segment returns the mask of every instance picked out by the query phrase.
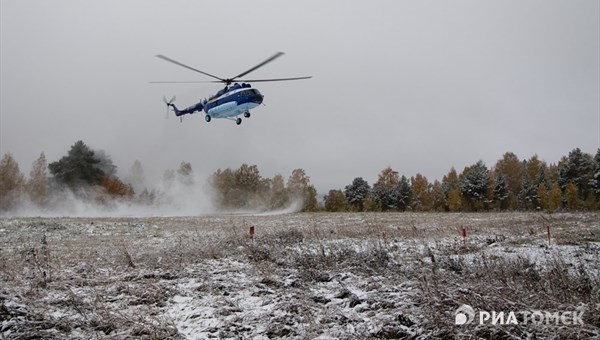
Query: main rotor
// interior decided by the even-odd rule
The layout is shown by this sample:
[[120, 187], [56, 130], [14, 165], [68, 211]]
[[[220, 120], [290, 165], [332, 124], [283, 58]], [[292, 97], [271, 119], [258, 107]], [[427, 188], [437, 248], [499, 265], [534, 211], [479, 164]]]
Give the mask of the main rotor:
[[222, 78], [197, 69], [170, 58], [163, 55], [156, 55], [156, 57], [171, 63], [218, 80], [208, 81], [154, 81], [150, 83], [223, 83], [227, 86], [235, 82], [261, 82], [284, 81], [307, 79], [312, 78], [312, 76], [285, 78], [257, 79], [238, 79], [250, 73], [283, 55], [283, 52], [279, 52], [255, 66], [231, 78]]

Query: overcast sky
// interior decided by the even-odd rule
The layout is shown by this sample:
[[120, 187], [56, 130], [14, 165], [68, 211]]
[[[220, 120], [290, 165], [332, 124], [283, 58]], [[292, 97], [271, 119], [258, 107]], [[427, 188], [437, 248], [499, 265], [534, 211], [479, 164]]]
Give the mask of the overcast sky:
[[[354, 177], [362, 176], [372, 185], [381, 169], [390, 166], [409, 178], [419, 172], [432, 180], [441, 178], [453, 165], [459, 171], [481, 159], [490, 167], [508, 150], [525, 159], [535, 154], [552, 163], [576, 147], [593, 154], [600, 145], [599, 52], [599, 0], [532, 1], [257, 1], [49, 1], [1, 0], [1, 119], [0, 154], [12, 153], [25, 173], [42, 151], [50, 162], [58, 160], [79, 139], [94, 149], [106, 150], [125, 177], [135, 159], [139, 159], [149, 177], [159, 178], [166, 169], [176, 168], [182, 160], [190, 162], [196, 173], [208, 175], [218, 168], [237, 168], [243, 163], [256, 164], [265, 178], [281, 172], [286, 179], [294, 168], [304, 168], [320, 193], [349, 184]], [[183, 108], [220, 90], [219, 84], [148, 84], [153, 80], [210, 80], [201, 75], [153, 57], [160, 53], [209, 73], [229, 78], [259, 63], [280, 50], [287, 54], [251, 74], [248, 78], [314, 76], [309, 80], [255, 84], [265, 96], [265, 106], [258, 107], [240, 126], [225, 119], [206, 123], [202, 114], [166, 120], [162, 96], [178, 95], [176, 103]]]

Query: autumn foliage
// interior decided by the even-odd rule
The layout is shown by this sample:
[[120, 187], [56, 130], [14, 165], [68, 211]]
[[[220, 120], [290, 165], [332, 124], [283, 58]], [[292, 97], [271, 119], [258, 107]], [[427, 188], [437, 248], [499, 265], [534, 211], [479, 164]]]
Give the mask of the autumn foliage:
[[131, 185], [123, 182], [117, 178], [112, 178], [105, 176], [100, 181], [100, 186], [104, 188], [109, 195], [117, 197], [129, 198], [133, 198], [134, 194], [134, 191]]
[[[457, 212], [470, 211], [541, 210], [550, 212], [565, 210], [600, 210], [600, 148], [594, 156], [576, 148], [556, 163], [547, 163], [535, 155], [527, 159], [521, 159], [511, 152], [506, 152], [494, 165], [489, 166], [480, 160], [458, 172], [453, 166], [441, 180], [430, 181], [421, 172], [409, 177], [389, 166], [381, 170], [372, 186], [361, 177], [357, 177], [343, 189], [331, 189], [319, 203], [317, 192], [305, 170], [297, 168], [286, 178], [279, 174], [267, 179], [261, 175], [257, 165], [242, 164], [238, 169], [218, 169], [203, 184], [196, 181], [191, 162], [181, 162], [178, 169], [165, 171], [161, 185], [148, 188], [141, 162], [135, 161], [125, 181], [117, 177], [117, 168], [105, 152], [94, 150], [81, 141], [76, 141], [65, 156], [49, 165], [43, 152], [33, 164], [28, 179], [21, 173], [19, 165], [9, 152], [0, 159], [0, 212], [11, 211], [26, 203], [49, 209], [68, 192], [77, 198], [108, 206], [112, 200], [126, 200], [138, 204], [152, 206], [172, 202], [174, 196], [187, 192], [193, 192], [192, 188], [210, 188], [213, 207], [224, 210], [250, 209], [255, 210], [276, 210], [294, 206], [303, 211], [436, 211]], [[167, 194], [174, 189], [178, 194]]]

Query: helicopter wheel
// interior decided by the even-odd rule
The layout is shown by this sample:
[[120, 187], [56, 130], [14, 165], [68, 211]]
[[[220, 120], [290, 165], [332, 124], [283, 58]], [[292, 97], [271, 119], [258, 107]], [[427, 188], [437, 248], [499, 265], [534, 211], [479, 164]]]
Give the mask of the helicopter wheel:
[[249, 111], [248, 111], [244, 113], [244, 117], [246, 118], [250, 118], [251, 115]]
[[211, 116], [210, 115], [206, 115], [205, 118], [206, 122], [210, 122], [211, 120]]
[[241, 118], [237, 118], [236, 120], [236, 124], [239, 125], [242, 123], [242, 119]]

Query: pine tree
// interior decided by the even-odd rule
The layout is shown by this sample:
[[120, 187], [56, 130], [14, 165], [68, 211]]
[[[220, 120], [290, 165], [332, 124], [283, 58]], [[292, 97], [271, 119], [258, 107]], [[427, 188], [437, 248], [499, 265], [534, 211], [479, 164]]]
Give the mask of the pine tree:
[[600, 148], [599, 148], [596, 153], [593, 160], [593, 175], [589, 182], [590, 188], [596, 196], [597, 201], [600, 201]]
[[377, 201], [377, 205], [384, 211], [396, 208], [398, 204], [398, 199], [399, 193], [396, 187], [398, 186], [399, 180], [398, 172], [391, 169], [391, 167], [387, 167], [380, 172], [377, 182], [374, 185], [371, 191], [372, 198]]
[[566, 190], [569, 183], [573, 183], [577, 187], [578, 195], [580, 200], [585, 200], [589, 193], [589, 186], [590, 180], [593, 176], [593, 161], [591, 156], [582, 152], [578, 147], [570, 152], [566, 160], [562, 165], [559, 171], [559, 175], [558, 182], [562, 190]]
[[101, 162], [95, 156], [94, 150], [92, 150], [80, 140], [73, 145], [66, 156], [62, 157], [59, 161], [50, 163], [48, 167], [51, 173], [57, 180], [70, 186], [78, 186], [83, 184], [90, 185], [98, 184], [105, 173], [97, 165]]
[[543, 183], [541, 184], [540, 184], [538, 188], [537, 195], [539, 199], [539, 204], [542, 210], [549, 210], [549, 193], [547, 188], [545, 184]]
[[410, 184], [407, 178], [403, 175], [400, 179], [395, 187], [393, 188], [391, 197], [394, 205], [398, 210], [403, 211], [410, 207], [412, 200], [412, 189]]
[[487, 168], [481, 159], [475, 165], [466, 168], [461, 175], [462, 179], [461, 183], [462, 195], [470, 201], [474, 210], [481, 210], [487, 202], [487, 196], [489, 173]]
[[518, 195], [519, 201], [521, 204], [522, 208], [530, 210], [537, 208], [538, 204], [537, 188], [532, 183], [529, 178], [529, 174], [527, 172], [523, 178], [521, 190]]
[[95, 166], [103, 172], [103, 176], [107, 176], [112, 178], [116, 178], [117, 168], [113, 163], [109, 155], [103, 150], [94, 151], [94, 158], [99, 161]]
[[509, 192], [507, 183], [504, 175], [501, 171], [496, 171], [495, 181], [495, 185], [493, 191], [493, 198], [495, 202], [497, 202], [499, 209], [503, 210], [507, 209], [508, 205]]
[[371, 189], [367, 181], [366, 181], [361, 177], [356, 177], [351, 184], [346, 186], [344, 192], [347, 201], [354, 211], [362, 211], [364, 207], [364, 201], [366, 197], [369, 193]]

